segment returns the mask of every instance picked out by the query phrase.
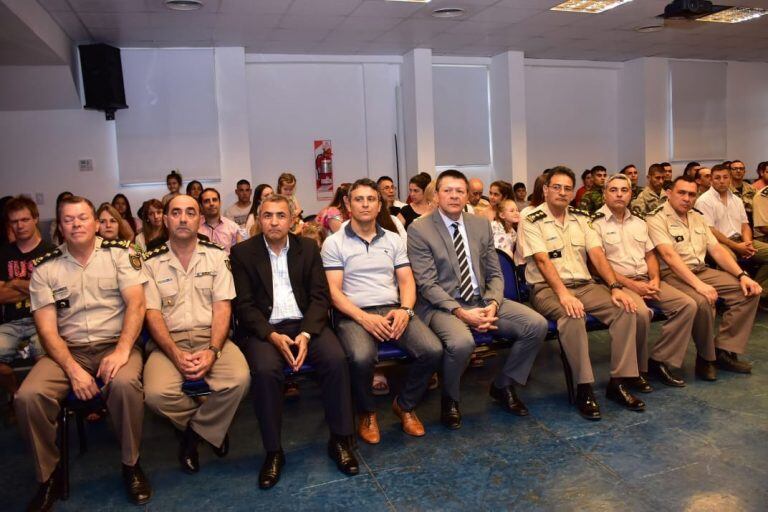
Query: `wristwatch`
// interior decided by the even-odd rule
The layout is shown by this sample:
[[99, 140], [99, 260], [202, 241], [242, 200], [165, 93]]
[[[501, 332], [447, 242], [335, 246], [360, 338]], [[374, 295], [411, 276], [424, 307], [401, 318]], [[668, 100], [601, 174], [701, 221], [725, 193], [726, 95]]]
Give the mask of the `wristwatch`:
[[220, 349], [212, 345], [210, 345], [206, 348], [214, 353], [216, 361], [217, 360], [221, 358], [222, 352]]
[[620, 282], [616, 281], [615, 282], [608, 286], [610, 290], [617, 289], [623, 289], [624, 287]]
[[413, 318], [415, 314], [413, 310], [413, 309], [406, 307], [401, 307], [397, 309], [399, 309], [404, 310], [408, 315], [410, 320], [411, 319]]
[[302, 335], [306, 337], [308, 343], [311, 339], [311, 335], [308, 333], [304, 331], [299, 334]]
[[750, 277], [748, 272], [742, 270], [742, 272], [737, 275], [736, 278], [739, 279], [744, 276]]

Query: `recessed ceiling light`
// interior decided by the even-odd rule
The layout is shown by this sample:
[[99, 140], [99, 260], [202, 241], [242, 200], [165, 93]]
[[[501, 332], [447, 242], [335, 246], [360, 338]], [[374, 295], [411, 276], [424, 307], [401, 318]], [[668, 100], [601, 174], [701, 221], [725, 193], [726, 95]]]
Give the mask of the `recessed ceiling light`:
[[203, 2], [200, 0], [165, 0], [165, 5], [168, 9], [180, 11], [190, 11], [197, 10], [203, 7]]
[[558, 11], [585, 13], [600, 13], [632, 1], [633, 0], [568, 0], [552, 8], [549, 10]]
[[741, 7], [732, 7], [721, 11], [698, 18], [697, 21], [713, 22], [720, 23], [737, 23], [752, 20], [768, 14], [768, 10], [759, 8]]
[[652, 33], [661, 31], [665, 27], [662, 25], [650, 25], [648, 26], [642, 26], [634, 28], [635, 31], [641, 33]]
[[464, 9], [455, 7], [447, 7], [443, 8], [440, 8], [433, 10], [432, 15], [433, 17], [442, 18], [452, 18], [459, 17], [465, 14], [466, 11]]

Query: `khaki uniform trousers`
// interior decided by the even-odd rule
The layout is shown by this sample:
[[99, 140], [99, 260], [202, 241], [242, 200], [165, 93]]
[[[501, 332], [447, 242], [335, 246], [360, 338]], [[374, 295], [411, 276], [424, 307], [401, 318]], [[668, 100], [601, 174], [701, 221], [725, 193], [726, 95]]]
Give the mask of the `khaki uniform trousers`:
[[647, 306], [659, 308], [667, 318], [661, 328], [661, 333], [651, 352], [651, 358], [677, 368], [681, 367], [683, 362], [692, 331], [697, 308], [695, 300], [662, 281], [660, 285], [659, 300], [644, 300], [636, 293], [626, 288], [623, 290], [632, 297], [636, 304], [638, 317], [637, 332], [638, 340], [645, 340], [644, 344], [639, 342], [637, 355], [639, 370], [644, 373], [648, 371], [648, 334], [653, 313]]
[[[759, 283], [763, 289], [762, 297], [768, 297], [768, 243], [755, 239], [753, 242], [753, 246], [757, 252], [747, 261], [759, 263], [759, 267], [755, 275], [755, 281]], [[732, 250], [721, 243], [721, 246], [727, 250], [737, 262], [739, 259]], [[741, 236], [736, 239], [741, 242]]]
[[[569, 287], [570, 292], [583, 303], [585, 311], [609, 326], [609, 331], [611, 338], [611, 367], [610, 376], [616, 378], [635, 377], [639, 375], [637, 360], [637, 348], [641, 340], [636, 337], [638, 316], [612, 304], [610, 291], [604, 286], [590, 283]], [[535, 310], [548, 318], [556, 320], [561, 343], [573, 372], [577, 384], [593, 383], [594, 379], [589, 353], [588, 336], [584, 319], [568, 317], [554, 291], [545, 282], [533, 286], [531, 302]]]
[[[228, 339], [223, 346], [221, 355], [204, 378], [212, 392], [199, 402], [182, 391], [184, 377], [164, 352], [155, 346], [147, 359], [144, 371], [144, 387], [147, 406], [158, 414], [169, 418], [177, 429], [183, 431], [189, 426], [199, 435], [215, 447], [221, 446], [240, 403], [250, 384], [250, 375], [247, 363], [240, 349]], [[180, 351], [195, 352], [210, 346], [211, 329], [204, 330], [170, 333]]]
[[[44, 356], [34, 366], [20, 387], [14, 402], [22, 435], [30, 442], [35, 462], [37, 481], [46, 482], [58, 463], [60, 455], [56, 440], [60, 403], [70, 391], [71, 384], [64, 370], [48, 356]], [[101, 390], [120, 443], [122, 464], [133, 465], [138, 461], [144, 413], [143, 394], [141, 379], [142, 369], [142, 353], [138, 347], [134, 347], [127, 362], [118, 372], [113, 380]], [[102, 358], [108, 355], [115, 349], [117, 339], [81, 346], [69, 346], [73, 358], [89, 373], [95, 376]]]
[[683, 293], [694, 299], [698, 305], [692, 332], [698, 355], [708, 361], [714, 361], [716, 357], [715, 348], [740, 354], [744, 353], [754, 322], [760, 296], [744, 297], [739, 280], [727, 273], [706, 267], [699, 267], [692, 270], [701, 281], [712, 286], [717, 290], [718, 296], [724, 300], [728, 308], [724, 313], [716, 337], [714, 328], [716, 311], [714, 307], [710, 306], [705, 297], [694, 290], [669, 269], [662, 271], [662, 279]]

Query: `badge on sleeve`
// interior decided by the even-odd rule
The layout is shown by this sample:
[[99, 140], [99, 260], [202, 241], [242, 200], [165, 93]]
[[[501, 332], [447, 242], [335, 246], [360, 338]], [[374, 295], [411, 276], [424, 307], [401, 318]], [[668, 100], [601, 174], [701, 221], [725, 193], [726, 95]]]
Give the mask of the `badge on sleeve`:
[[70, 308], [70, 303], [69, 299], [60, 299], [55, 302], [56, 309], [65, 309]]
[[680, 235], [675, 235], [674, 238], [676, 242], [683, 242], [684, 240], [684, 236]]
[[141, 263], [141, 259], [140, 255], [136, 253], [133, 253], [129, 255], [129, 260], [132, 267], [136, 270], [141, 270], [142, 265]]

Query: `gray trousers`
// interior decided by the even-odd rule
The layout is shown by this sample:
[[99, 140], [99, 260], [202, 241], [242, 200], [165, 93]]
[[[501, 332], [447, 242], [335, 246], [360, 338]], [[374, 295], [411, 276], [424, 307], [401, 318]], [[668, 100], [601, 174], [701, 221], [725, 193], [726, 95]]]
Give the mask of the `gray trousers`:
[[[406, 352], [412, 359], [405, 384], [398, 395], [398, 403], [403, 410], [410, 411], [418, 404], [427, 389], [431, 375], [438, 369], [442, 354], [442, 347], [435, 334], [415, 315], [409, 322], [403, 334], [396, 344]], [[348, 318], [342, 318], [337, 322], [336, 331], [349, 360], [353, 398], [357, 409], [361, 413], [375, 411], [375, 403], [371, 385], [375, 366], [378, 361], [378, 348], [376, 339], [359, 324]], [[384, 316], [399, 306], [379, 306], [363, 309], [367, 312]]]
[[[496, 387], [503, 387], [516, 383], [524, 385], [527, 381], [532, 365], [547, 334], [547, 321], [543, 316], [525, 305], [504, 299], [499, 307], [497, 324], [498, 329], [490, 332], [495, 336], [514, 341], [502, 370], [495, 380]], [[444, 345], [443, 364], [443, 395], [457, 402], [460, 398], [460, 379], [466, 368], [475, 346], [473, 335], [468, 325], [449, 312], [435, 311], [430, 322], [430, 327], [440, 339]], [[469, 303], [459, 301], [463, 308], [470, 309], [481, 306], [479, 299]]]

